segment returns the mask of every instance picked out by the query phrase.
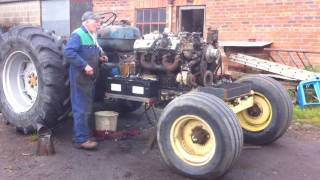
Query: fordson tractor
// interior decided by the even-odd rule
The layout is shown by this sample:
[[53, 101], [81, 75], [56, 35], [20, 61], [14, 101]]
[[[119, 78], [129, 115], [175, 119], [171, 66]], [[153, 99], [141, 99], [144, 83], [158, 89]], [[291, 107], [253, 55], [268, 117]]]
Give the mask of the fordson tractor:
[[[218, 47], [218, 31], [209, 29], [205, 40], [200, 33], [176, 32], [153, 33], [141, 36], [139, 30], [125, 22], [115, 25], [109, 21], [114, 21], [115, 16], [102, 26], [97, 35], [98, 41], [104, 53], [108, 55], [109, 62], [101, 65], [101, 71], [96, 90], [96, 101], [113, 101], [115, 107], [125, 114], [138, 109], [142, 103], [152, 103], [163, 108], [157, 123], [157, 142], [164, 161], [170, 168], [181, 174], [195, 178], [215, 179], [225, 174], [237, 160], [241, 152], [244, 142], [249, 144], [260, 145], [270, 144], [282, 136], [286, 131], [291, 121], [293, 108], [291, 100], [285, 88], [275, 80], [261, 75], [248, 75], [233, 81], [224, 79], [220, 72], [222, 62], [221, 53]], [[1, 109], [4, 119], [18, 129], [26, 133], [34, 130], [39, 123], [51, 128], [64, 121], [70, 112], [69, 84], [67, 70], [68, 64], [64, 61], [63, 51], [64, 41], [58, 36], [39, 27], [27, 26], [18, 26], [13, 28], [8, 32], [1, 35], [0, 44], [1, 53], [0, 60], [0, 93]]]

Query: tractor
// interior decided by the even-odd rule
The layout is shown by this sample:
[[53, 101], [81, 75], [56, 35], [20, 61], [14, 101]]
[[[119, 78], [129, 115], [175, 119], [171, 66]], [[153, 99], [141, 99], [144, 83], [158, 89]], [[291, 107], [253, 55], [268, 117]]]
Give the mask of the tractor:
[[[233, 81], [223, 76], [219, 71], [222, 65], [221, 53], [218, 47], [218, 30], [209, 30], [205, 40], [199, 33], [182, 32], [178, 33], [152, 33], [142, 36], [137, 28], [129, 25], [125, 20], [115, 25], [116, 14], [112, 14], [112, 19], [107, 17], [97, 35], [98, 42], [104, 53], [108, 55], [109, 62], [101, 65], [101, 70], [96, 89], [96, 101], [113, 101], [113, 108], [117, 109], [122, 113], [129, 113], [139, 108], [142, 103], [151, 103], [163, 109], [156, 125], [157, 133], [157, 142], [164, 162], [177, 173], [194, 178], [207, 179], [215, 179], [224, 175], [238, 159], [244, 143], [259, 145], [264, 145], [272, 143], [282, 136], [288, 128], [292, 118], [293, 106], [290, 98], [285, 88], [278, 82], [271, 78], [260, 75], [248, 75]], [[1, 36], [0, 41], [0, 92], [1, 110], [5, 120], [24, 133], [34, 131], [39, 123], [51, 128], [66, 120], [70, 111], [69, 83], [67, 71], [68, 65], [64, 59], [63, 50], [65, 41], [56, 34], [46, 31], [40, 27], [28, 26], [15, 26]]]

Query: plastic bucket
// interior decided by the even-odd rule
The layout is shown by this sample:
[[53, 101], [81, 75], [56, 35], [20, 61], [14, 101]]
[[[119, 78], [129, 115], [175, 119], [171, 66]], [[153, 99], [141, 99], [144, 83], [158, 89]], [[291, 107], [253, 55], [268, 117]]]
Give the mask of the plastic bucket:
[[96, 130], [99, 131], [116, 131], [117, 127], [117, 121], [119, 113], [112, 111], [97, 111], [99, 112], [95, 112], [95, 118]]

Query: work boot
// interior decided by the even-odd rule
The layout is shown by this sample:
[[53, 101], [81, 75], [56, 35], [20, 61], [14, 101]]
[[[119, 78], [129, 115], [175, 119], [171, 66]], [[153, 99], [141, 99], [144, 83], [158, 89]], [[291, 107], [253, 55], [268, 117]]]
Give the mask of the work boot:
[[98, 143], [96, 141], [88, 140], [86, 142], [79, 144], [75, 144], [75, 147], [79, 149], [92, 150], [97, 148]]

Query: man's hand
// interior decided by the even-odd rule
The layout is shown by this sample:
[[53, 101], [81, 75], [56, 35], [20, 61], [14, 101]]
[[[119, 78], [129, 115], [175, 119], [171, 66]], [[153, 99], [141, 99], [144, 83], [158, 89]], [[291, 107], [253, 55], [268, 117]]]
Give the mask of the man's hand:
[[105, 63], [108, 62], [108, 57], [106, 56], [101, 56], [99, 59], [101, 63]]
[[94, 72], [93, 68], [89, 65], [87, 64], [84, 70], [85, 70], [86, 75], [91, 76], [95, 73]]

